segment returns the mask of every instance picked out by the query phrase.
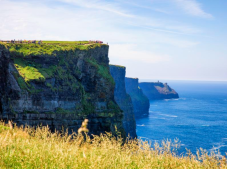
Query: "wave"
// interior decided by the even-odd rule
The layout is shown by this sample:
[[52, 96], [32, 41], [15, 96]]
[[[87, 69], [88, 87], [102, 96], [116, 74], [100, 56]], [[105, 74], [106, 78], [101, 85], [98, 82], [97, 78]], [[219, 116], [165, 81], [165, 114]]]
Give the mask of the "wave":
[[174, 115], [162, 114], [158, 114], [160, 115], [168, 117], [172, 117], [175, 118], [179, 116]]
[[180, 100], [186, 100], [186, 98], [176, 98], [174, 99], [164, 99], [164, 101], [168, 101], [173, 100], [177, 101]]
[[148, 139], [150, 138], [144, 137], [138, 137], [141, 139]]
[[146, 126], [143, 124], [141, 125], [136, 125], [139, 126]]

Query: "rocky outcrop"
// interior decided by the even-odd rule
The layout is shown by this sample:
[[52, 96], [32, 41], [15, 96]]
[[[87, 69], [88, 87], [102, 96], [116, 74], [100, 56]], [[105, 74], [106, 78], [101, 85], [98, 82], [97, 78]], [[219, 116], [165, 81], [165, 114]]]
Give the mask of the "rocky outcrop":
[[[58, 49], [50, 53], [51, 48], [51, 44], [43, 44], [39, 46], [30, 43], [29, 48], [24, 44], [16, 44], [12, 46], [0, 43], [0, 119], [7, 120], [12, 120], [19, 125], [29, 125], [33, 126], [40, 125], [48, 125], [53, 130], [55, 129], [60, 130], [64, 127], [69, 129], [69, 131], [77, 131], [82, 122], [85, 118], [89, 119], [89, 130], [91, 134], [97, 134], [105, 132], [115, 132], [115, 126], [124, 134], [123, 123], [122, 125], [123, 114], [119, 107], [114, 100], [114, 81], [109, 71], [108, 45], [91, 46], [85, 49], [68, 48], [63, 50], [64, 46], [57, 45]], [[26, 50], [34, 51], [39, 49], [42, 50], [35, 53], [25, 55]], [[44, 53], [45, 50], [49, 52]]]
[[133, 106], [131, 98], [126, 92], [125, 85], [125, 80], [126, 68], [122, 66], [114, 65], [110, 65], [110, 72], [113, 78], [114, 78], [115, 84], [114, 98], [117, 103], [123, 112], [124, 116], [123, 121], [123, 126], [125, 130], [126, 134], [126, 135], [130, 135], [131, 138], [135, 138], [137, 137], [136, 132], [136, 124], [133, 110]]
[[149, 114], [149, 110], [150, 104], [148, 98], [144, 95], [142, 90], [139, 88], [138, 83], [138, 78], [125, 78], [126, 90], [126, 91], [131, 97], [133, 105], [133, 108], [135, 115], [136, 118], [147, 116]]
[[155, 82], [141, 82], [143, 83], [139, 83], [140, 88], [142, 89], [144, 93], [149, 99], [149, 100], [153, 100], [168, 99], [179, 98], [179, 96], [177, 92], [173, 89], [170, 87], [169, 87], [167, 83]]

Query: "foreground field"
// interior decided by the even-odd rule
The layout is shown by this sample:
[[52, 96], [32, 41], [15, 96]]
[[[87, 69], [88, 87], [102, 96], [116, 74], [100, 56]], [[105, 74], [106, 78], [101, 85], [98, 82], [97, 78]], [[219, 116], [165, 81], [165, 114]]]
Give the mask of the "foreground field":
[[128, 141], [124, 145], [121, 138], [119, 136], [117, 139], [108, 133], [100, 136], [96, 136], [92, 139], [88, 139], [81, 144], [81, 137], [79, 137], [75, 134], [69, 136], [67, 133], [61, 134], [56, 132], [51, 134], [47, 127], [43, 127], [35, 129], [29, 128], [18, 128], [18, 127], [1, 123], [0, 126], [0, 169], [9, 168], [227, 168], [226, 159], [224, 158], [219, 159], [213, 155], [208, 156], [205, 152], [199, 153], [195, 156], [190, 154], [186, 157], [180, 157], [175, 155], [174, 150], [179, 145], [175, 143], [165, 142], [161, 145], [155, 145], [155, 148], [150, 148], [150, 144], [147, 143], [140, 140]]

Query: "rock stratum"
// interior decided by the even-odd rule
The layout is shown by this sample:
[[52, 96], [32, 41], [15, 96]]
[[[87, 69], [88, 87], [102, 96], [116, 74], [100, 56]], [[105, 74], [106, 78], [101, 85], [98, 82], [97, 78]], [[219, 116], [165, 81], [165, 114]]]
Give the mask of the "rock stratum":
[[127, 137], [129, 134], [131, 138], [135, 138], [137, 137], [136, 132], [136, 123], [134, 114], [132, 101], [130, 96], [126, 93], [125, 82], [125, 80], [126, 68], [122, 66], [116, 65], [110, 65], [110, 72], [112, 76], [114, 79], [115, 83], [114, 98], [117, 103], [123, 112], [124, 114], [123, 122], [123, 126], [125, 130]]
[[134, 113], [136, 118], [147, 116], [148, 116], [149, 112], [149, 109], [150, 105], [149, 100], [143, 93], [143, 92], [138, 85], [138, 78], [127, 78], [126, 76], [125, 81], [126, 91], [130, 96], [132, 100]]
[[108, 52], [109, 46], [104, 44], [83, 45], [61, 44], [8, 44], [0, 43], [0, 119], [7, 120], [12, 120], [19, 125], [29, 125], [34, 126], [41, 125], [48, 125], [53, 130], [61, 130], [63, 127], [76, 132], [85, 118], [89, 119], [89, 130], [91, 134], [99, 134], [105, 132], [115, 132], [115, 127], [124, 134], [123, 123], [123, 114], [119, 107], [114, 100], [114, 90], [115, 86], [114, 81], [109, 71], [109, 63]]
[[143, 83], [139, 83], [140, 88], [142, 89], [144, 93], [149, 99], [150, 100], [155, 100], [168, 99], [179, 98], [179, 96], [177, 92], [173, 89], [166, 83], [156, 82], [141, 82]]

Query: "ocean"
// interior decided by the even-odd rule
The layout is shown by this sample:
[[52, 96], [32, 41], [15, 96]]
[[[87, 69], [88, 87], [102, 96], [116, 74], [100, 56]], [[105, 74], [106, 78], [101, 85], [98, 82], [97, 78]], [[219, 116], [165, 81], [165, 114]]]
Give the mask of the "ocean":
[[144, 118], [136, 119], [137, 127], [137, 134], [139, 138], [153, 142], [151, 143], [157, 142], [159, 143], [163, 140], [170, 140], [179, 139], [181, 147], [179, 148], [178, 153], [183, 154], [187, 153], [186, 148], [195, 154], [197, 149], [201, 148], [205, 149], [209, 152], [214, 151], [219, 151], [221, 155], [226, 155], [227, 151], [227, 82], [205, 82], [183, 81], [167, 81], [170, 86], [177, 91], [180, 97], [179, 99], [161, 100], [150, 101], [150, 107], [149, 116]]

